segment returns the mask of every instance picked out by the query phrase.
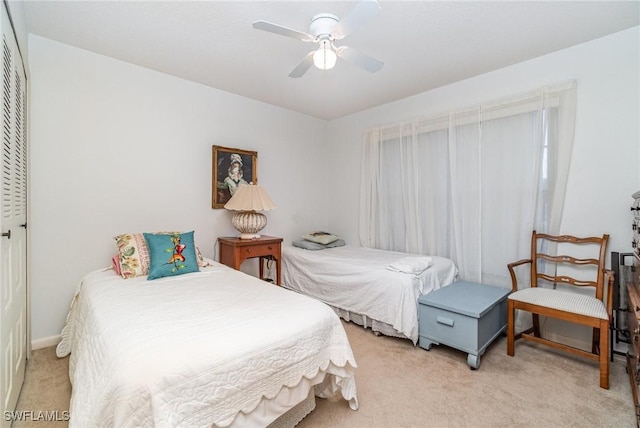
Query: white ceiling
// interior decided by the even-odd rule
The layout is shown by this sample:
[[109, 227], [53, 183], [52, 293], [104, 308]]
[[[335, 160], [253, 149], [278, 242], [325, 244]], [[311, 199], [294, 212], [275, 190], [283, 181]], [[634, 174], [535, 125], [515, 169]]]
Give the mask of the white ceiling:
[[312, 67], [302, 78], [294, 79], [287, 75], [315, 45], [251, 28], [254, 21], [265, 20], [307, 32], [310, 18], [319, 13], [328, 12], [344, 18], [354, 6], [356, 1], [84, 1], [28, 1], [24, 3], [28, 32], [114, 58], [323, 119], [330, 120], [575, 45], [635, 26], [640, 24], [640, 1], [405, 1], [381, 0], [381, 14], [338, 43], [355, 49], [386, 63], [380, 72], [370, 74], [340, 59], [334, 70], [322, 71]]

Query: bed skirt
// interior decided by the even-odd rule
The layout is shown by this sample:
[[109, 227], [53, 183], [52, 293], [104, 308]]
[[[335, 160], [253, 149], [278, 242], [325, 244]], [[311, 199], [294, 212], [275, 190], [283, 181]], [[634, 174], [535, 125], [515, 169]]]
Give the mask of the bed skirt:
[[304, 419], [309, 414], [315, 409], [316, 405], [315, 396], [312, 389], [306, 399], [284, 414], [279, 417], [267, 427], [270, 428], [289, 428], [294, 427]]
[[412, 340], [410, 338], [397, 330], [392, 326], [386, 323], [372, 319], [365, 315], [356, 313], [329, 305], [339, 317], [346, 321], [350, 321], [363, 327], [371, 329], [376, 334], [380, 334], [388, 336]]

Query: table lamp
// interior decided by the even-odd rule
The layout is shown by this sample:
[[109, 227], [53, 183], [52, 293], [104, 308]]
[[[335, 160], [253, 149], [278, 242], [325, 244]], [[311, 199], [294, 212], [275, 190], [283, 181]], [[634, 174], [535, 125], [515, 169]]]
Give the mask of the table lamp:
[[262, 186], [251, 184], [245, 184], [239, 186], [232, 197], [224, 206], [225, 209], [236, 211], [233, 215], [232, 220], [232, 224], [236, 230], [240, 231], [240, 239], [255, 239], [261, 236], [257, 233], [266, 226], [267, 222], [266, 216], [258, 211], [268, 211], [276, 207]]

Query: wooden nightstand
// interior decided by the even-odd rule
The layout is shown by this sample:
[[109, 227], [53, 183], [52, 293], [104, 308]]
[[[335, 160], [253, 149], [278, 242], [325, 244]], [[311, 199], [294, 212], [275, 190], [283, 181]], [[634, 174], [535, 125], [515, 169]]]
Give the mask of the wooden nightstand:
[[220, 251], [220, 263], [224, 264], [239, 271], [240, 266], [245, 259], [260, 257], [259, 272], [260, 279], [264, 279], [264, 271], [263, 260], [269, 258], [273, 258], [276, 263], [276, 284], [280, 286], [281, 276], [281, 244], [284, 239], [270, 236], [261, 236], [260, 238], [254, 239], [241, 239], [234, 237], [220, 237], [218, 240]]

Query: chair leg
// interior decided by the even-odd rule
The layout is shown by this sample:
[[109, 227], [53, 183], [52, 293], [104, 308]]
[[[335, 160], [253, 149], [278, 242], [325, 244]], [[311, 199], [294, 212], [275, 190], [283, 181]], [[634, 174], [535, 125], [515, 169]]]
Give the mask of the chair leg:
[[608, 347], [609, 338], [608, 319], [600, 323], [600, 344], [599, 348], [600, 376], [600, 387], [605, 389], [609, 389], [609, 345]]
[[598, 347], [600, 346], [600, 333], [598, 328], [594, 328], [592, 334], [592, 353], [598, 353], [599, 351]]
[[510, 356], [514, 356], [515, 319], [515, 310], [513, 301], [509, 300], [508, 301], [507, 328], [507, 354]]
[[539, 337], [541, 337], [540, 330], [539, 315], [537, 314], [532, 314], [533, 320], [533, 332], [534, 336]]

